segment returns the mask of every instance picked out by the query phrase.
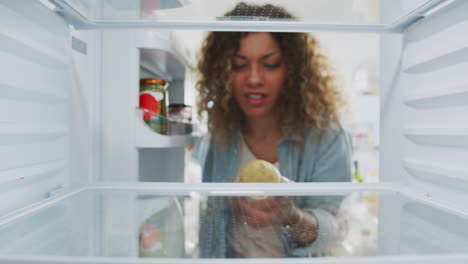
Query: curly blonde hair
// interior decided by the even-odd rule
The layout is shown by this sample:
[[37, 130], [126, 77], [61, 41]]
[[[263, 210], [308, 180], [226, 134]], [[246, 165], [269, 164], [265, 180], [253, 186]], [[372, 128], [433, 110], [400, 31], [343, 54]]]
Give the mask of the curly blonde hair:
[[[299, 144], [304, 143], [305, 136], [304, 132], [308, 129], [312, 130], [320, 137], [326, 130], [339, 123], [338, 109], [345, 103], [337, 87], [332, 69], [329, 65], [326, 58], [320, 51], [318, 41], [308, 33], [283, 33], [271, 32], [272, 36], [278, 43], [282, 51], [287, 70], [287, 76], [277, 105], [282, 135], [293, 135], [299, 137]], [[233, 96], [232, 85], [232, 59], [238, 50], [242, 38], [249, 34], [249, 32], [209, 32], [203, 44], [197, 68], [200, 77], [196, 85], [199, 96], [197, 100], [198, 114], [201, 118], [205, 112], [208, 118], [208, 130], [217, 143], [223, 145], [237, 132], [241, 130], [244, 122], [244, 115]], [[256, 17], [263, 16], [279, 19], [296, 19], [282, 8], [271, 5], [256, 6], [240, 3], [232, 10], [226, 13], [226, 17], [233, 16]]]

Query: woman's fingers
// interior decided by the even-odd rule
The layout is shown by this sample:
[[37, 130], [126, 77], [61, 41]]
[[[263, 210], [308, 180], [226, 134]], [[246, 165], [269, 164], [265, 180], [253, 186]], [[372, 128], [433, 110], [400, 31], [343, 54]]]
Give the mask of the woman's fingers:
[[271, 211], [278, 210], [276, 209], [280, 206], [279, 205], [274, 197], [268, 197], [270, 198], [260, 199], [254, 199], [248, 198], [243, 201], [246, 206], [252, 207], [258, 209], [258, 210]]
[[273, 211], [266, 210], [262, 210], [250, 205], [249, 202], [247, 202], [242, 204], [240, 212], [242, 213], [238, 216], [241, 221], [243, 220], [249, 225], [255, 228], [262, 228], [270, 225], [274, 222], [275, 214]]

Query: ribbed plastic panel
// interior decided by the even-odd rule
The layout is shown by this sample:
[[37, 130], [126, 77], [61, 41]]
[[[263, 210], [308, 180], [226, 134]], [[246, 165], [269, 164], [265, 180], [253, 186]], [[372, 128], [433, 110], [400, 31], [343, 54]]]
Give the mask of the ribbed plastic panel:
[[429, 198], [463, 210], [467, 212], [468, 186], [468, 35], [468, 1], [458, 1], [451, 5], [441, 10], [432, 17], [412, 26], [405, 34], [400, 72], [395, 88], [399, 97], [401, 104], [394, 108], [392, 113], [400, 113], [401, 127], [400, 138], [401, 164], [407, 174], [406, 178], [409, 186], [421, 192]]
[[412, 202], [407, 202], [403, 208], [401, 220], [400, 244], [399, 248], [402, 255], [426, 254], [433, 254], [437, 252], [446, 252], [450, 253], [465, 252], [468, 245], [468, 233], [466, 228], [462, 228], [466, 223], [466, 219], [453, 215], [447, 213], [432, 207]]
[[70, 76], [69, 35], [67, 25], [55, 14], [49, 10], [38, 1], [22, 1], [1, 1], [0, 6], [0, 121], [0, 201], [0, 215], [41, 200], [51, 195], [59, 189], [67, 185], [68, 180], [69, 146], [69, 90], [71, 85]]

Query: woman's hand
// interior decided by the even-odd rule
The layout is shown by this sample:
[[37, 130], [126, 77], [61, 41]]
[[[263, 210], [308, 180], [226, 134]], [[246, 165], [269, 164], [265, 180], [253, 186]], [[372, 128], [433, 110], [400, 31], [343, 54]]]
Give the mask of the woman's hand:
[[[294, 217], [294, 214], [297, 209], [294, 204], [291, 198], [284, 196], [276, 196], [257, 200], [247, 197], [233, 197], [231, 200], [231, 207], [235, 215], [236, 215], [240, 222], [247, 224], [252, 227], [260, 229], [273, 224], [283, 225], [291, 221], [291, 217]], [[282, 182], [291, 182], [288, 178], [282, 177]]]
[[[254, 228], [259, 229], [272, 225], [280, 225], [285, 227], [290, 235], [300, 244], [305, 245], [312, 243], [318, 236], [318, 222], [316, 218], [313, 214], [302, 210], [296, 206], [291, 198], [286, 196], [276, 196], [258, 200], [247, 197], [234, 197], [230, 199], [231, 207], [235, 215], [239, 220], [239, 222], [246, 224]], [[282, 182], [293, 182], [288, 179], [282, 176]], [[235, 182], [240, 182], [237, 178]]]

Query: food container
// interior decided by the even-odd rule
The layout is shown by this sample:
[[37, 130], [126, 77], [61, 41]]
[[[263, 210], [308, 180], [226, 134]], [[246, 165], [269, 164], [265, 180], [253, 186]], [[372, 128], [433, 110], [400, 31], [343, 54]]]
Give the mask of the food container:
[[[184, 239], [183, 214], [180, 202], [177, 199], [173, 198], [157, 196], [139, 196], [139, 202], [147, 205], [147, 209], [153, 208], [155, 210], [141, 225], [139, 236], [139, 257], [146, 258], [179, 258], [184, 256]], [[143, 212], [146, 214], [149, 212]]]
[[139, 105], [143, 112], [143, 118], [146, 123], [155, 131], [161, 134], [167, 134], [166, 97], [167, 97], [166, 93], [167, 83], [164, 79], [154, 78], [148, 79], [140, 79], [140, 86]]

